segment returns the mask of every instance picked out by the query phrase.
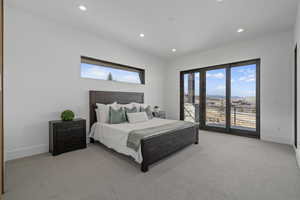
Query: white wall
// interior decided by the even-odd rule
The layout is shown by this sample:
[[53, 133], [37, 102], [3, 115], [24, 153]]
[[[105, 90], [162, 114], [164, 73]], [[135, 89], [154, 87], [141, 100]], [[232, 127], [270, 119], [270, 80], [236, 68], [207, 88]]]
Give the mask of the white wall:
[[[4, 59], [5, 65], [4, 84], [4, 122], [6, 159], [12, 159], [49, 151], [48, 150], [48, 121], [59, 118], [60, 112], [65, 109], [71, 109], [75, 111], [77, 116], [88, 119], [88, 90], [126, 91], [145, 92], [145, 102], [163, 107], [167, 112], [168, 117], [179, 119], [179, 71], [184, 70], [257, 58], [261, 58], [261, 139], [289, 144], [293, 144], [293, 32], [286, 32], [238, 43], [207, 51], [194, 53], [190, 55], [177, 58], [166, 65], [162, 60], [122, 45], [112, 41], [105, 40], [88, 33], [70, 28], [66, 25], [57, 23], [10, 7], [5, 7], [5, 52]], [[146, 85], [140, 85], [85, 79], [80, 78], [80, 55], [82, 55], [144, 68], [146, 72]]]
[[216, 65], [252, 59], [261, 58], [261, 139], [271, 141], [282, 143], [292, 144], [293, 140], [293, 102], [292, 95], [293, 91], [292, 86], [293, 70], [292, 66], [293, 60], [293, 33], [290, 31], [243, 42], [229, 45], [219, 48], [203, 52], [194, 53], [194, 54], [178, 58], [169, 63], [167, 69], [168, 78], [165, 83], [166, 85], [165, 89], [166, 93], [165, 105], [168, 116], [175, 119], [179, 119], [179, 72], [183, 70]]
[[300, 55], [299, 57], [300, 53], [300, 4], [299, 2], [298, 8], [298, 12], [296, 20], [295, 28], [294, 33], [294, 45], [296, 45], [297, 43], [298, 49], [298, 55], [297, 62], [298, 60], [297, 71], [297, 92], [298, 96], [297, 103], [298, 107], [297, 108], [297, 133], [298, 139], [297, 144], [298, 148], [296, 151], [299, 167], [300, 165], [300, 146], [299, 148], [300, 142]]
[[[4, 123], [6, 159], [12, 159], [48, 151], [48, 121], [59, 118], [59, 113], [65, 109], [72, 109], [80, 117], [88, 119], [88, 90], [122, 91], [145, 92], [145, 103], [163, 107], [163, 82], [164, 64], [161, 60], [111, 41], [104, 40], [93, 35], [70, 28], [66, 25], [56, 23], [10, 7], [5, 7], [5, 76]], [[146, 85], [141, 85], [111, 82], [107, 81], [84, 79], [80, 78], [80, 55], [92, 57], [143, 68], [146, 70]]]

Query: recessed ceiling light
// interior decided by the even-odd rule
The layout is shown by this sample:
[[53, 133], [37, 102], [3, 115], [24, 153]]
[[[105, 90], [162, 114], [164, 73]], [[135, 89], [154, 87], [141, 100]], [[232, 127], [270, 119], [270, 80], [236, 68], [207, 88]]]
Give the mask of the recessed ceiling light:
[[222, 2], [224, 1], [222, 0], [217, 0], [217, 2], [221, 3]]
[[142, 33], [139, 34], [139, 36], [142, 38], [146, 36]]
[[245, 32], [244, 31], [244, 29], [240, 28], [236, 31], [239, 33]]
[[87, 9], [87, 7], [83, 5], [79, 5], [78, 8], [83, 11], [86, 11]]
[[177, 51], [174, 47], [172, 50], [172, 52], [176, 52]]

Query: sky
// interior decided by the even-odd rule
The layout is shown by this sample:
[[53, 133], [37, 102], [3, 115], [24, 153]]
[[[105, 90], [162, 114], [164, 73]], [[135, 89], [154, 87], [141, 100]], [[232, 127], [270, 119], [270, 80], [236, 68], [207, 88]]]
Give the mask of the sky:
[[111, 73], [113, 78], [113, 80], [118, 81], [124, 82], [135, 83], [141, 84], [140, 78], [138, 72], [127, 71], [125, 70], [117, 69], [106, 67], [95, 65], [83, 63], [81, 63], [81, 77], [86, 78], [99, 79], [103, 80], [107, 80], [109, 73]]
[[[256, 81], [256, 66], [255, 64], [249, 65], [238, 67], [231, 67], [231, 95], [233, 96], [244, 97], [255, 96]], [[225, 89], [226, 81], [226, 69], [218, 69], [214, 70], [206, 71], [206, 95], [218, 95], [225, 96], [226, 88]], [[195, 93], [198, 97], [199, 93], [199, 72], [195, 72]], [[184, 78], [184, 83], [185, 93], [187, 93], [188, 81], [186, 74]]]

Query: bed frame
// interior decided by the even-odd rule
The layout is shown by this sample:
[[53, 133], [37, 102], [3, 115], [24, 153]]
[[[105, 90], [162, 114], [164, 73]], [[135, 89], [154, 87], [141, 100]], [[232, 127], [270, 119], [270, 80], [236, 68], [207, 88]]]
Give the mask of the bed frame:
[[[141, 150], [143, 161], [141, 164], [141, 171], [144, 172], [148, 171], [150, 165], [168, 156], [189, 145], [194, 144], [198, 144], [198, 126], [194, 125], [196, 126], [192, 127], [174, 131], [170, 131], [166, 133], [146, 138], [141, 141]], [[90, 123], [90, 128], [96, 121], [96, 112], [95, 114], [96, 103], [109, 104], [116, 102], [123, 104], [127, 104], [133, 102], [144, 103], [144, 93], [124, 92], [96, 91], [90, 91], [89, 94]], [[93, 138], [90, 138], [90, 142], [93, 143], [95, 142]]]

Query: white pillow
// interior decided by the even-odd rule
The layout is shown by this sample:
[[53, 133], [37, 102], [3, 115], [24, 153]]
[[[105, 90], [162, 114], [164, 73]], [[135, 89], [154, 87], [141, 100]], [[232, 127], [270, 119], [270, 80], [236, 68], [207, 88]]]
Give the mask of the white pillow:
[[127, 113], [127, 116], [129, 123], [138, 123], [147, 121], [148, 119], [146, 112], [138, 112], [134, 113]]
[[140, 109], [142, 108], [146, 108], [151, 105], [146, 104], [142, 104], [134, 102], [131, 102], [133, 103], [129, 103], [131, 104], [135, 107], [137, 108], [138, 112], [140, 112]]
[[136, 107], [138, 112], [140, 112], [140, 103], [132, 102], [133, 103], [129, 103], [134, 107]]
[[114, 104], [109, 104], [105, 105], [105, 104], [96, 103], [97, 107], [96, 112], [97, 121], [103, 123], [109, 123], [109, 108], [110, 106], [114, 108], [114, 109], [118, 109], [118, 106], [116, 102], [112, 103]]
[[146, 104], [140, 104], [140, 107], [145, 108], [149, 105]]
[[115, 108], [119, 108], [119, 104], [118, 106], [117, 102], [115, 102], [111, 104], [106, 104], [96, 103], [97, 108], [101, 108], [100, 107], [102, 108], [104, 106], [109, 106], [107, 107], [112, 106], [115, 110]]
[[152, 106], [148, 105], [149, 104], [140, 104], [140, 108], [144, 108], [144, 109], [148, 107], [149, 106], [150, 106], [151, 111], [153, 111]]
[[131, 103], [129, 104], [118, 104], [119, 106], [125, 108], [131, 109], [135, 106]]
[[97, 122], [100, 122], [101, 117], [100, 116], [100, 109], [95, 109]]

